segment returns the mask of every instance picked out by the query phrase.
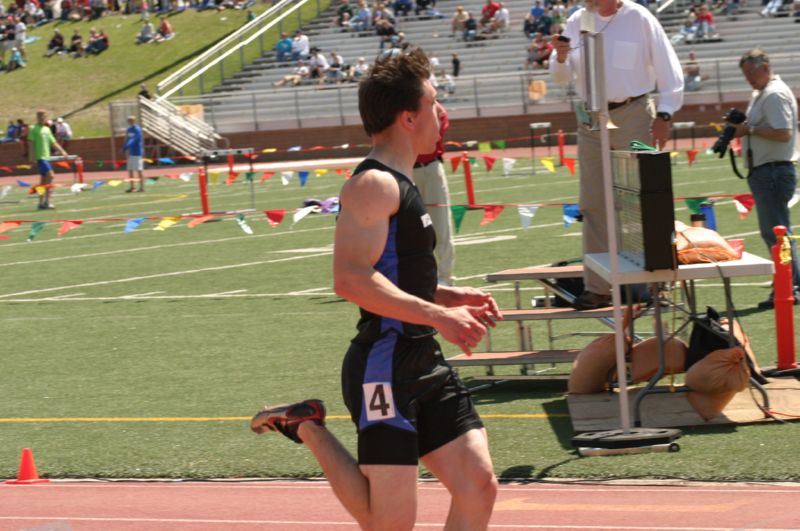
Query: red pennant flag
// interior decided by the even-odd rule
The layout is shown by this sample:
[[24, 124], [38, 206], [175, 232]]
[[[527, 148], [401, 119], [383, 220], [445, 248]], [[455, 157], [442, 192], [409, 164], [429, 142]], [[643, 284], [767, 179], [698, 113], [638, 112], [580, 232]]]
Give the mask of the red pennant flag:
[[314, 151], [327, 149], [326, 147], [322, 146], [314, 146], [312, 147], [307, 149], [307, 151]]
[[58, 232], [58, 236], [62, 236], [68, 232], [79, 227], [83, 222], [83, 220], [68, 220], [63, 222], [63, 224], [59, 227]]
[[492, 169], [494, 164], [497, 159], [495, 157], [487, 156], [483, 156], [483, 157], [486, 167], [487, 172], [491, 172]]
[[563, 160], [564, 165], [567, 167], [573, 177], [575, 175], [575, 171], [576, 161], [574, 158], [570, 158], [564, 157]]
[[122, 160], [119, 160], [115, 162], [114, 165], [117, 169], [121, 167], [126, 164], [126, 161]]
[[264, 183], [267, 180], [271, 178], [274, 174], [274, 172], [265, 171], [262, 176], [260, 180], [260, 183]]
[[451, 159], [450, 160], [451, 164], [452, 172], [456, 171], [461, 162], [462, 158], [461, 156], [458, 156]]
[[273, 210], [265, 211], [266, 216], [270, 224], [273, 228], [277, 226], [283, 219], [285, 215], [285, 209], [278, 210]]
[[489, 224], [497, 218], [503, 210], [505, 206], [499, 205], [487, 205], [482, 207], [484, 210], [484, 215], [482, 220], [480, 224], [482, 226]]
[[739, 213], [740, 217], [744, 220], [752, 209], [754, 205], [754, 198], [752, 194], [742, 194], [734, 196], [734, 201], [736, 208]]
[[343, 169], [339, 168], [335, 170], [335, 173], [339, 175], [343, 174]]
[[6, 221], [1, 223], [0, 226], [0, 234], [7, 231], [15, 228], [20, 226], [23, 223], [20, 221]]
[[226, 185], [232, 185], [232, 184], [236, 179], [238, 177], [239, 173], [235, 172], [230, 172], [226, 181]]
[[10, 235], [7, 235], [3, 234], [1, 235], [0, 236], [0, 240], [5, 240], [10, 239]]
[[346, 180], [349, 180], [352, 176], [352, 174], [350, 170], [348, 169], [346, 170], [345, 171], [345, 176]]
[[189, 228], [193, 228], [198, 225], [206, 222], [214, 218], [214, 216], [210, 214], [209, 214], [194, 219], [187, 224], [188, 229]]
[[691, 149], [687, 151], [687, 153], [688, 165], [691, 166], [695, 160], [698, 153], [698, 149]]
[[179, 179], [179, 175], [177, 174], [165, 174], [164, 176], [170, 179], [175, 180]]
[[6, 172], [11, 173], [13, 169], [7, 166], [0, 166], [0, 170], [2, 170]]
[[64, 161], [55, 162], [56, 165], [66, 169], [71, 169], [71, 168], [68, 162]]
[[243, 154], [243, 156], [251, 160], [253, 160], [257, 159], [258, 155], [254, 153], [250, 153], [246, 154]]

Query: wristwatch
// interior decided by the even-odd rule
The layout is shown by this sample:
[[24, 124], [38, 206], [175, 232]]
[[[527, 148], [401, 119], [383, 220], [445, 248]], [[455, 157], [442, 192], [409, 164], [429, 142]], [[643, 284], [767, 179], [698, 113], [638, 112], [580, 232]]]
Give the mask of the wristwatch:
[[665, 112], [656, 112], [656, 117], [660, 118], [665, 121], [669, 122], [672, 118], [672, 114]]

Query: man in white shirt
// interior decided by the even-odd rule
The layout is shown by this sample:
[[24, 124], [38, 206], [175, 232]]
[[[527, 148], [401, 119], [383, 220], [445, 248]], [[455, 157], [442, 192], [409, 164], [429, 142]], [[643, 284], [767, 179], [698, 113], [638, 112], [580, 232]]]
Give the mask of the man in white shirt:
[[310, 77], [313, 79], [319, 79], [324, 82], [325, 76], [330, 67], [328, 61], [318, 48], [311, 48], [311, 56], [309, 62]]
[[[759, 49], [753, 49], [743, 55], [740, 61], [740, 67], [745, 78], [754, 90], [746, 113], [747, 121], [737, 126], [736, 137], [743, 137], [743, 149], [747, 157], [749, 173], [747, 180], [754, 198], [761, 235], [769, 251], [776, 242], [773, 227], [779, 225], [785, 226], [788, 234], [792, 234], [790, 214], [788, 203], [792, 198], [797, 182], [794, 162], [798, 160], [797, 128], [798, 118], [798, 108], [796, 98], [790, 87], [772, 72], [769, 59], [766, 53]], [[794, 304], [800, 303], [800, 276], [796, 247], [796, 243], [792, 240], [791, 245]], [[774, 292], [757, 306], [761, 309], [774, 308]]]
[[[645, 8], [630, 0], [587, 0], [587, 5], [595, 10], [580, 9], [568, 19], [563, 34], [569, 41], [559, 40], [558, 36], [553, 37], [554, 50], [548, 66], [555, 82], [565, 85], [574, 81], [583, 97], [582, 64], [580, 30], [582, 16], [594, 17], [594, 26], [604, 37], [606, 91], [611, 119], [618, 128], [610, 130], [611, 149], [626, 150], [632, 140], [651, 142], [658, 147], [664, 146], [668, 138], [672, 115], [682, 106], [684, 85], [682, 69], [676, 53], [658, 20]], [[603, 180], [597, 168], [601, 168], [600, 135], [585, 123], [588, 116], [580, 109], [578, 115], [578, 153], [580, 169], [580, 206], [583, 217], [583, 254], [608, 252]], [[607, 306], [611, 302], [608, 283], [586, 268], [584, 275], [585, 291], [574, 301], [574, 308], [583, 310]], [[650, 94], [655, 90], [658, 96], [657, 106]]]
[[494, 32], [505, 31], [510, 25], [510, 14], [504, 3], [500, 2], [500, 9], [495, 13], [494, 18], [491, 24], [491, 32], [496, 33]]
[[301, 30], [297, 30], [293, 39], [292, 46], [292, 59], [296, 61], [300, 59], [304, 59], [308, 58], [310, 51], [310, 44], [308, 36], [304, 35]]

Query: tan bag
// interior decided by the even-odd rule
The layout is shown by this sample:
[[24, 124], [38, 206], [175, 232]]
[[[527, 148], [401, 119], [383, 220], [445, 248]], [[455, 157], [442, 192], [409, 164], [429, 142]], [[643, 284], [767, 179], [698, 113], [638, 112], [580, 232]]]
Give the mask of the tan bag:
[[605, 391], [609, 371], [616, 363], [615, 334], [609, 334], [598, 338], [593, 341], [579, 353], [573, 365], [568, 384], [568, 392], [572, 394], [587, 394]]
[[732, 391], [727, 393], [712, 395], [694, 392], [687, 392], [687, 398], [690, 404], [699, 415], [707, 421], [712, 420], [720, 414], [737, 393]]
[[686, 374], [686, 385], [693, 391], [710, 395], [715, 395], [741, 391], [747, 388], [750, 376], [749, 368], [744, 360], [746, 354], [743, 347], [737, 346], [731, 348], [715, 350], [690, 367]]
[[708, 263], [734, 260], [738, 259], [738, 253], [716, 231], [703, 227], [691, 227], [679, 222], [675, 222], [677, 259], [680, 264]]
[[[631, 353], [631, 370], [633, 383], [646, 381], [656, 374], [659, 366], [658, 353], [658, 338], [652, 337], [633, 346]], [[682, 373], [685, 369], [687, 347], [685, 343], [677, 338], [673, 338], [665, 343], [665, 375]]]

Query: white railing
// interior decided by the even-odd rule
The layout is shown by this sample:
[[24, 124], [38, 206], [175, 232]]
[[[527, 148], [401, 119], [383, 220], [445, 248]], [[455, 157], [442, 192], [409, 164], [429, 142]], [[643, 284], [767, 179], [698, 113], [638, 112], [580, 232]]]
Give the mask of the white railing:
[[260, 52], [264, 53], [262, 36], [268, 31], [275, 27], [280, 26], [285, 18], [302, 8], [310, 0], [280, 0], [259, 16], [216, 44], [183, 67], [166, 78], [157, 85], [158, 99], [165, 99], [180, 91], [190, 83], [199, 78], [202, 84], [202, 76], [211, 69], [219, 65], [220, 69], [220, 82], [224, 80], [225, 74], [223, 66], [223, 61], [237, 52], [240, 56], [239, 70], [245, 66], [244, 49], [258, 39], [261, 46]]
[[176, 106], [165, 100], [150, 100], [146, 98], [140, 97], [139, 102], [139, 108], [142, 127], [146, 133], [170, 146], [177, 151], [185, 155], [196, 156], [202, 149], [215, 149], [222, 138], [218, 135], [213, 127], [202, 120], [181, 112]]

